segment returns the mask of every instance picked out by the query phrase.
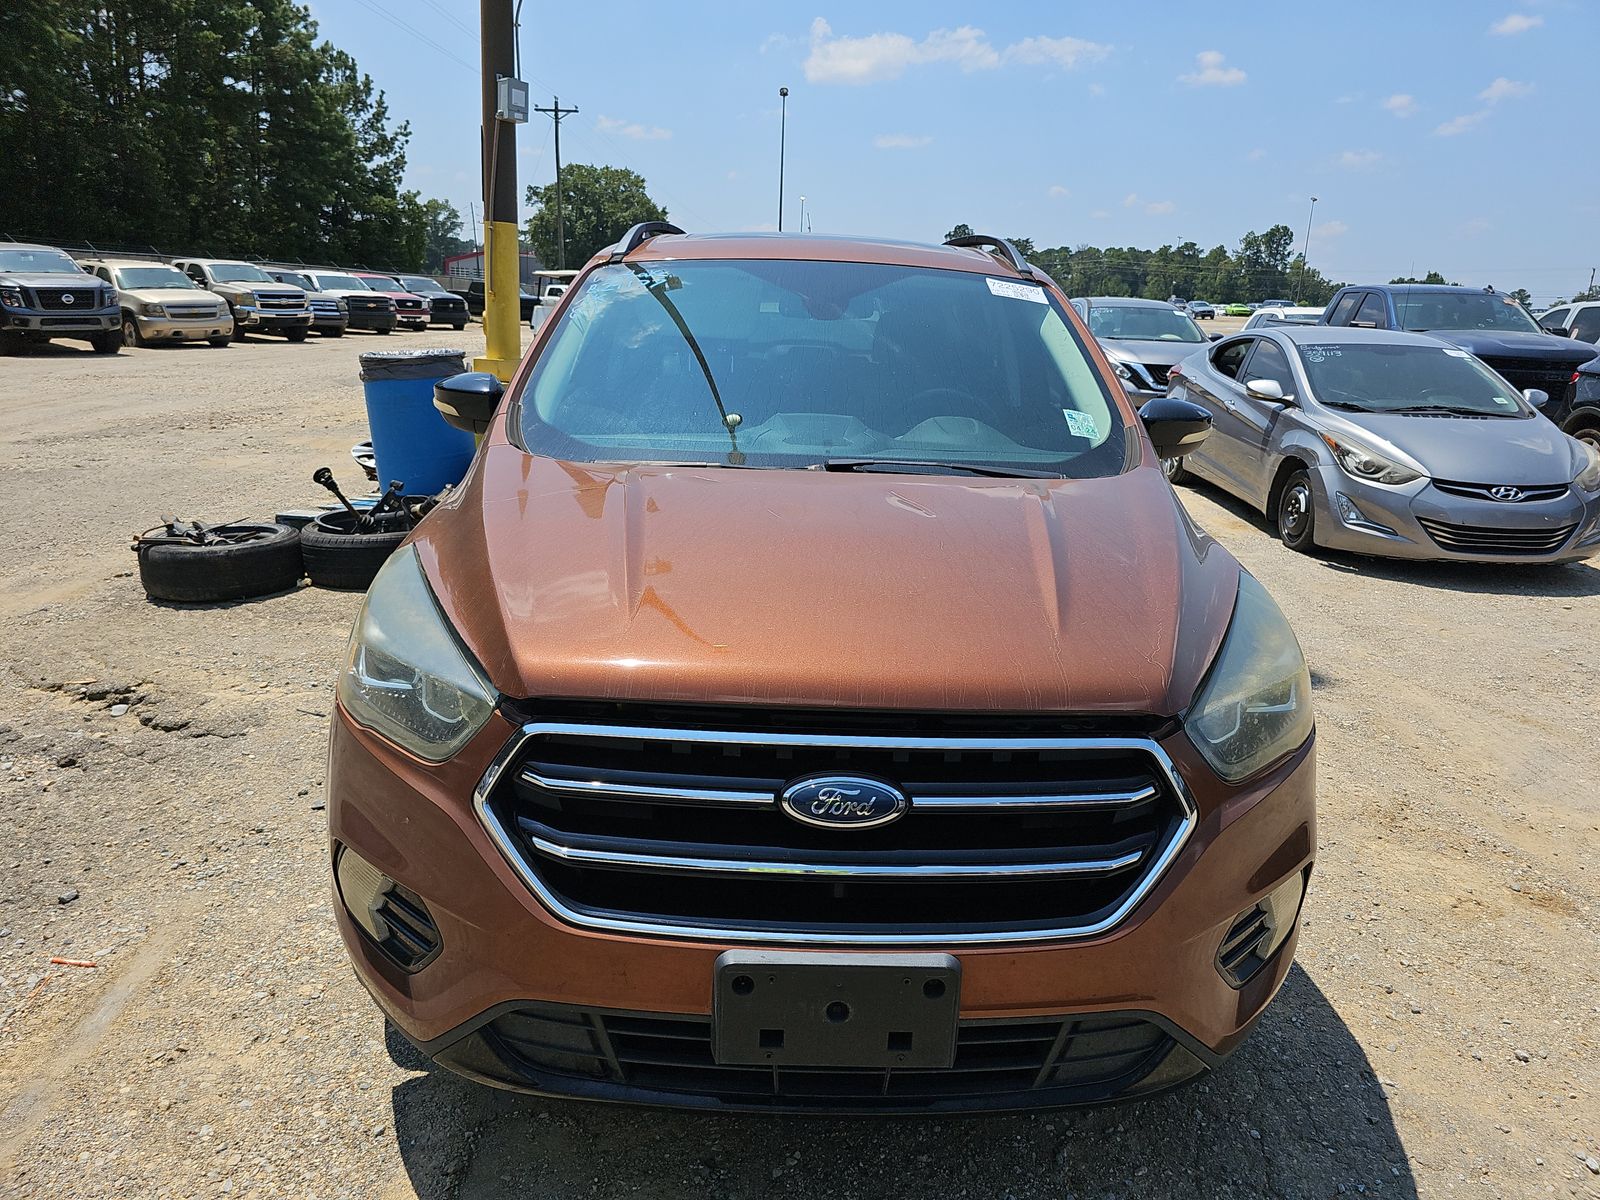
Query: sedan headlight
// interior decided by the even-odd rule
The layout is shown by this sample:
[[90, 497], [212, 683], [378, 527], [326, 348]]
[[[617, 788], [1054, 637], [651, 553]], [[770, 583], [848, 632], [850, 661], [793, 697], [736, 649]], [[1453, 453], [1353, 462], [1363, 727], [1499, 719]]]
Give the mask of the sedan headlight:
[[1336, 438], [1324, 432], [1322, 439], [1328, 446], [1342, 470], [1353, 478], [1363, 481], [1389, 485], [1401, 485], [1423, 477], [1420, 473], [1357, 443]]
[[1584, 491], [1600, 491], [1600, 452], [1592, 444], [1575, 440], [1581, 455], [1586, 459], [1586, 464], [1575, 478], [1575, 485]]
[[140, 304], [140, 310], [143, 315], [150, 316], [166, 316], [166, 311], [162, 303], [148, 302]]
[[1219, 775], [1230, 781], [1240, 781], [1303, 744], [1314, 728], [1309, 671], [1297, 641], [1284, 616], [1262, 586], [1249, 574], [1241, 572], [1233, 619], [1208, 678], [1185, 717], [1185, 726], [1194, 743]]
[[338, 700], [354, 720], [428, 762], [443, 762], [455, 754], [484, 726], [495, 708], [494, 691], [459, 643], [444, 618], [426, 582], [414, 550], [407, 546], [390, 557], [375, 577], [355, 623], [346, 664], [337, 689]]

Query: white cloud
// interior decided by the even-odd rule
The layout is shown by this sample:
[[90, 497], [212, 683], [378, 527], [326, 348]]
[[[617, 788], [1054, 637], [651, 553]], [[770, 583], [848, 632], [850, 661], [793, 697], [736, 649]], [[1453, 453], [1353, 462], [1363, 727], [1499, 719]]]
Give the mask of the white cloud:
[[635, 140], [666, 140], [672, 137], [672, 130], [600, 115], [596, 124], [597, 129], [603, 132], [612, 133]]
[[1433, 132], [1438, 136], [1456, 136], [1466, 132], [1484, 120], [1489, 115], [1487, 109], [1460, 115], [1437, 126]]
[[1196, 54], [1197, 71], [1179, 76], [1179, 81], [1195, 86], [1234, 86], [1244, 83], [1247, 77], [1245, 71], [1237, 67], [1224, 66], [1225, 57], [1221, 51], [1207, 50]]
[[1166, 215], [1176, 211], [1176, 203], [1170, 200], [1155, 202], [1149, 202], [1144, 205], [1144, 211], [1151, 215]]
[[1397, 117], [1406, 118], [1415, 114], [1418, 110], [1417, 102], [1412, 95], [1404, 93], [1396, 93], [1383, 101], [1383, 107]]
[[1257, 147], [1250, 150], [1246, 156], [1248, 160], [1253, 162], [1262, 160], [1268, 157], [1268, 152], [1265, 148]]
[[1090, 96], [1099, 97], [1105, 94], [1105, 87], [1099, 83], [1090, 83], [1087, 89]]
[[1047, 195], [1053, 198], [1065, 198], [1070, 197], [1071, 193], [1069, 189], [1061, 185], [1057, 184], [1049, 187]]
[[820, 16], [813, 21], [810, 32], [810, 52], [803, 65], [807, 80], [812, 83], [862, 85], [898, 78], [910, 67], [934, 64], [954, 64], [965, 72], [994, 69], [1006, 64], [1072, 67], [1108, 57], [1111, 47], [1071, 37], [1033, 36], [997, 49], [982, 30], [972, 26], [934, 30], [919, 40], [900, 32], [882, 32], [859, 36], [835, 36], [828, 22]]
[[926, 135], [899, 134], [883, 134], [876, 136], [873, 140], [873, 145], [880, 149], [914, 149], [924, 147], [932, 143], [933, 137]]
[[1514, 12], [1492, 24], [1489, 31], [1494, 35], [1509, 36], [1523, 33], [1540, 26], [1544, 23], [1544, 16]]
[[1362, 150], [1346, 150], [1341, 153], [1337, 161], [1340, 167], [1349, 170], [1367, 170], [1377, 164], [1383, 157], [1380, 152], [1364, 149]]
[[1498, 77], [1485, 89], [1479, 94], [1479, 98], [1489, 104], [1495, 104], [1507, 99], [1524, 98], [1534, 90], [1534, 85], [1526, 82], [1514, 81], [1504, 77]]
[[1342, 236], [1348, 232], [1348, 225], [1341, 221], [1333, 220], [1314, 226], [1312, 233], [1312, 238], [1318, 241], [1329, 241]]
[[1123, 204], [1124, 208], [1131, 208], [1139, 203], [1139, 198], [1137, 194], [1131, 192], [1124, 197]]

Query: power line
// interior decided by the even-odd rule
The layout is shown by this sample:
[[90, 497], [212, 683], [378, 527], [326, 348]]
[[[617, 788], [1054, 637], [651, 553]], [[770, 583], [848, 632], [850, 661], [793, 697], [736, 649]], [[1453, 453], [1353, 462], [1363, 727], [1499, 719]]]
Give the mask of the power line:
[[466, 61], [408, 23], [390, 13], [369, 0], [357, 0], [364, 8], [403, 31], [408, 33], [422, 43], [432, 48], [442, 55], [476, 75], [479, 73], [479, 67]]

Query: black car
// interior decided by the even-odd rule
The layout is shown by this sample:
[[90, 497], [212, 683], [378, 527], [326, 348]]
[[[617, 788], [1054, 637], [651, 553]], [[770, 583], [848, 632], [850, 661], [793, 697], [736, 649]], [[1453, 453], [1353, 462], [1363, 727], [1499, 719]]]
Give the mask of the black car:
[[432, 278], [420, 275], [401, 274], [392, 276], [401, 290], [425, 297], [432, 302], [430, 323], [448, 325], [459, 331], [465, 327], [469, 318], [468, 302], [457, 294], [446, 289]]
[[1545, 414], [1571, 436], [1600, 450], [1600, 357], [1578, 367], [1573, 376], [1573, 384], [1565, 405], [1559, 408], [1553, 403], [1544, 410]]
[[[485, 296], [485, 283], [480, 280], [471, 280], [464, 287], [453, 289], [453, 294], [462, 298], [468, 306], [472, 316], [481, 318], [484, 310]], [[520, 320], [524, 323], [528, 322], [538, 301], [536, 297], [520, 289]]]
[[1520, 390], [1537, 389], [1549, 395], [1548, 415], [1567, 410], [1575, 370], [1600, 353], [1597, 347], [1547, 333], [1516, 300], [1486, 287], [1393, 284], [1349, 286], [1335, 293], [1319, 324], [1426, 332], [1474, 355]]

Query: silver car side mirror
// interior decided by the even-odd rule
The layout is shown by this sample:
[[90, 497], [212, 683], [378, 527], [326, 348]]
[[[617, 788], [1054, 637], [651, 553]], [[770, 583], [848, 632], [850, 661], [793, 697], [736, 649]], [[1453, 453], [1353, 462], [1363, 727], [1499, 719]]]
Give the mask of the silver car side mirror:
[[1275, 380], [1263, 378], [1249, 381], [1245, 389], [1248, 395], [1255, 399], [1277, 403], [1284, 403], [1285, 394], [1280, 384]]
[[1529, 404], [1536, 409], [1541, 409], [1549, 402], [1549, 396], [1545, 391], [1538, 389], [1525, 389], [1522, 394]]

